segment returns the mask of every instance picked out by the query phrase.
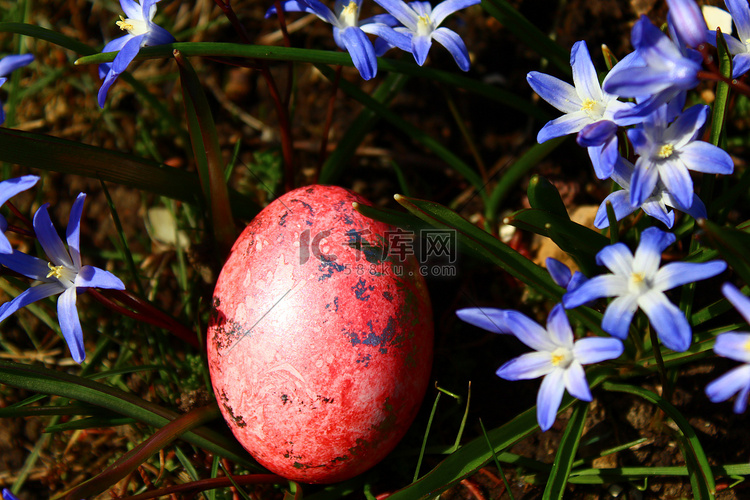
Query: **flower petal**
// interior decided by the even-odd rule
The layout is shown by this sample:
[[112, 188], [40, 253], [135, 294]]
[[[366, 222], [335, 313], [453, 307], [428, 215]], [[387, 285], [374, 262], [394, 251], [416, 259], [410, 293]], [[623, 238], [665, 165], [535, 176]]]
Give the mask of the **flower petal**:
[[120, 0], [120, 4], [126, 18], [134, 19], [143, 20], [142, 9], [141, 5], [138, 1], [134, 0]]
[[727, 9], [730, 13], [737, 29], [738, 38], [741, 40], [747, 40], [750, 36], [750, 7], [746, 0], [725, 0], [725, 2]]
[[417, 31], [418, 15], [414, 10], [402, 0], [376, 0], [374, 1], [401, 22], [408, 29], [413, 32]]
[[596, 257], [597, 264], [605, 266], [612, 272], [616, 274], [629, 276], [633, 269], [633, 262], [634, 258], [629, 248], [624, 243], [617, 243], [608, 246], [599, 251]]
[[563, 303], [566, 309], [574, 308], [603, 297], [618, 296], [628, 292], [628, 287], [627, 280], [620, 276], [609, 274], [596, 276], [586, 281], [578, 287], [573, 290], [569, 290], [563, 297]]
[[448, 28], [440, 27], [432, 32], [433, 39], [445, 47], [453, 57], [459, 68], [463, 71], [468, 71], [470, 68], [470, 62], [468, 50], [465, 44], [458, 34]]
[[48, 262], [33, 256], [18, 251], [14, 251], [10, 254], [0, 254], [0, 263], [12, 270], [32, 279], [40, 281], [52, 281], [46, 277], [50, 270], [48, 266]]
[[591, 364], [618, 358], [623, 353], [624, 349], [622, 341], [617, 338], [593, 337], [587, 337], [577, 341], [574, 346], [573, 352], [576, 359], [582, 364]]
[[464, 308], [456, 311], [457, 316], [463, 321], [491, 332], [501, 334], [511, 334], [513, 333], [507, 325], [505, 311], [500, 309], [492, 308]]
[[77, 275], [74, 283], [76, 287], [99, 288], [123, 290], [126, 288], [125, 287], [121, 280], [113, 274], [105, 270], [88, 265], [82, 267]]
[[638, 298], [636, 295], [628, 294], [626, 295], [621, 295], [615, 299], [608, 305], [603, 317], [602, 324], [602, 330], [617, 338], [623, 340], [627, 338], [631, 322], [638, 307]]
[[546, 123], [538, 133], [537, 140], [540, 144], [551, 139], [571, 134], [577, 133], [582, 130], [585, 126], [591, 123], [591, 118], [583, 111], [575, 111], [577, 112], [568, 113]]
[[415, 60], [419, 66], [422, 66], [425, 62], [432, 44], [432, 40], [430, 36], [414, 34], [411, 39], [412, 43], [411, 52], [413, 55]]
[[83, 207], [86, 195], [81, 192], [77, 197], [71, 209], [66, 232], [66, 238], [68, 246], [68, 250], [72, 260], [73, 266], [76, 270], [81, 268], [80, 248], [80, 225]]
[[573, 44], [571, 52], [570, 62], [572, 69], [573, 82], [577, 92], [582, 101], [588, 99], [598, 102], [603, 101], [603, 94], [599, 83], [598, 76], [592, 61], [585, 41], [579, 41]]
[[724, 295], [743, 317], [746, 322], [750, 323], [750, 298], [741, 293], [739, 289], [730, 283], [725, 283], [722, 287], [722, 292]]
[[70, 256], [50, 219], [47, 209], [49, 204], [44, 204], [36, 212], [33, 219], [33, 226], [38, 240], [47, 256], [54, 265], [63, 265], [71, 269], [73, 266]]
[[604, 144], [615, 136], [617, 131], [618, 127], [615, 123], [609, 120], [600, 120], [584, 127], [579, 133], [575, 141], [581, 146], [584, 147], [599, 146]]
[[373, 34], [381, 38], [377, 40], [375, 46], [375, 51], [376, 55], [381, 55], [387, 51], [379, 47], [378, 41], [385, 42], [387, 48], [393, 47], [397, 47], [402, 50], [407, 52], [411, 52], [411, 36], [408, 34], [399, 32], [392, 28], [383, 24], [376, 23], [363, 25], [361, 28], [364, 32]]
[[694, 141], [682, 148], [679, 154], [679, 158], [685, 163], [688, 169], [702, 173], [721, 174], [727, 175], [733, 172], [734, 163], [730, 155], [722, 149], [704, 141]]
[[713, 349], [716, 354], [732, 359], [746, 363], [750, 363], [750, 333], [740, 332], [728, 332], [719, 335], [716, 339]]
[[546, 431], [553, 425], [564, 393], [565, 387], [562, 370], [555, 370], [543, 378], [537, 397], [537, 419], [542, 431]]
[[549, 333], [537, 323], [521, 313], [513, 310], [508, 310], [505, 314], [505, 323], [510, 331], [524, 344], [537, 351], [546, 351], [550, 352], [558, 347], [550, 338]]
[[569, 267], [558, 260], [551, 257], [548, 257], [545, 262], [546, 267], [550, 275], [555, 283], [566, 289], [571, 278], [571, 271]]
[[678, 159], [671, 158], [658, 166], [658, 171], [659, 177], [667, 189], [675, 198], [678, 202], [684, 206], [688, 206], [692, 201], [694, 194], [693, 181], [685, 164]]
[[29, 64], [34, 60], [34, 54], [22, 54], [20, 55], [9, 55], [1, 59], [0, 60], [0, 77], [4, 77], [8, 75], [13, 71]]
[[689, 348], [692, 337], [692, 332], [685, 316], [680, 309], [669, 301], [664, 293], [653, 290], [638, 298], [638, 304], [647, 316], [656, 331], [659, 338], [665, 346], [677, 352], [683, 352]]
[[609, 220], [607, 215], [606, 206], [607, 203], [611, 203], [615, 214], [616, 220], [621, 220], [635, 211], [637, 207], [633, 207], [630, 203], [630, 198], [629, 191], [625, 190], [619, 190], [612, 193], [604, 199], [597, 212], [595, 217], [594, 224], [596, 228], [601, 229], [609, 227]]
[[573, 361], [567, 369], [563, 373], [563, 379], [564, 385], [568, 392], [574, 397], [583, 401], [590, 401], [593, 399], [581, 363], [577, 361]]
[[[716, 403], [726, 401], [734, 394], [750, 386], [750, 365], [745, 364], [735, 368], [708, 384], [705, 390], [706, 394], [710, 401]], [[735, 412], [740, 413], [745, 409], [735, 407]], [[742, 411], [737, 412], [738, 409]]]
[[85, 358], [85, 350], [83, 340], [83, 334], [76, 306], [76, 287], [70, 287], [60, 295], [57, 302], [58, 318], [63, 336], [67, 342], [71, 355], [76, 362], [80, 364]]
[[503, 379], [513, 381], [519, 380], [534, 379], [548, 374], [555, 370], [555, 366], [552, 363], [552, 358], [549, 352], [530, 352], [522, 355], [509, 361], [497, 370], [496, 374]]
[[27, 175], [10, 179], [0, 182], [0, 205], [4, 204], [12, 197], [34, 186], [40, 178], [34, 175]]
[[659, 291], [665, 291], [686, 284], [713, 277], [721, 273], [726, 270], [727, 266], [726, 262], [718, 260], [702, 263], [673, 262], [664, 266], [659, 270], [654, 279], [653, 288]]
[[8, 317], [20, 309], [30, 304], [53, 295], [63, 292], [66, 289], [58, 282], [52, 283], [43, 283], [32, 287], [19, 294], [15, 299], [0, 306], [0, 323]]
[[544, 100], [563, 113], [571, 113], [581, 111], [582, 103], [574, 87], [570, 84], [550, 75], [534, 71], [527, 73], [527, 82], [534, 91]]
[[562, 304], [558, 303], [551, 311], [547, 319], [547, 332], [551, 341], [558, 346], [568, 348], [572, 348], [574, 339], [573, 332], [568, 319], [564, 308]]
[[435, 26], [439, 26], [444, 21], [446, 17], [458, 11], [473, 5], [479, 4], [482, 0], [445, 0], [433, 8], [430, 17]]
[[649, 227], [641, 233], [641, 237], [639, 245], [636, 250], [632, 266], [633, 272], [642, 273], [646, 279], [654, 277], [659, 269], [662, 254], [669, 246], [675, 242], [676, 238], [674, 234], [663, 231], [655, 227]]
[[364, 80], [368, 80], [374, 77], [377, 73], [377, 60], [373, 46], [366, 34], [360, 29], [356, 27], [347, 27], [339, 32], [340, 37], [351, 57], [354, 65], [358, 70]]
[[642, 156], [636, 161], [634, 173], [631, 179], [630, 196], [630, 201], [631, 205], [638, 206], [642, 205], [645, 201], [652, 196], [658, 180], [660, 172], [654, 163], [648, 158]]
[[697, 47], [701, 44], [706, 42], [708, 29], [704, 18], [700, 8], [694, 0], [666, 0], [669, 7], [669, 15], [672, 25], [680, 38], [688, 45], [692, 47]]
[[750, 70], [750, 53], [744, 52], [734, 56], [732, 63], [732, 78], [738, 78], [746, 73]]

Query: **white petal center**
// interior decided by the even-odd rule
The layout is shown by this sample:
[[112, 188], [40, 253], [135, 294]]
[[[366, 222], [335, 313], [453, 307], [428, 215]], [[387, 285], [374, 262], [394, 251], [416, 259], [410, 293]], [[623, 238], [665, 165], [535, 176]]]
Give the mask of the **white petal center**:
[[120, 15], [120, 20], [115, 23], [121, 30], [126, 31], [130, 34], [135, 36], [144, 34], [149, 32], [147, 21], [142, 20], [126, 18]]

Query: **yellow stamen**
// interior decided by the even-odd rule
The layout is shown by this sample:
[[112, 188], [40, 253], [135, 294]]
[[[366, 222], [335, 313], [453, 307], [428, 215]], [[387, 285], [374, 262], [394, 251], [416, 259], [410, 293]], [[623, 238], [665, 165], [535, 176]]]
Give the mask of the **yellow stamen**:
[[565, 356], [563, 355], [558, 354], [554, 354], [552, 355], [552, 359], [551, 361], [554, 366], [556, 366], [562, 362], [565, 358]]
[[583, 101], [581, 109], [583, 111], [589, 112], [593, 111], [596, 104], [597, 103], [593, 99], [587, 98], [583, 100]]
[[417, 35], [427, 35], [431, 34], [433, 30], [432, 26], [432, 22], [429, 15], [423, 15], [418, 17], [417, 30]]
[[674, 152], [674, 146], [671, 144], [663, 144], [659, 149], [657, 155], [660, 158], [665, 159], [671, 156]]
[[115, 22], [117, 23], [116, 24], [121, 30], [126, 31], [131, 31], [135, 28], [134, 27], [129, 21], [129, 20], [120, 15], [120, 20]]
[[53, 277], [59, 279], [63, 278], [62, 277], [62, 273], [64, 269], [64, 265], [57, 266], [53, 266], [53, 264], [48, 262], [48, 266], [50, 270], [46, 277], [48, 278]]
[[339, 18], [345, 26], [356, 26], [358, 17], [358, 10], [356, 2], [353, 0], [351, 0], [348, 5], [344, 8], [339, 16]]

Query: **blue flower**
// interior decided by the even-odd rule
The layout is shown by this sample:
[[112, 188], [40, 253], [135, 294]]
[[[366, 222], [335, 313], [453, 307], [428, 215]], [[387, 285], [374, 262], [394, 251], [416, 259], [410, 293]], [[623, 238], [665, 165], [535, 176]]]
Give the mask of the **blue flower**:
[[445, 47], [451, 54], [461, 70], [468, 71], [470, 67], [469, 55], [465, 44], [458, 34], [447, 28], [439, 26], [448, 16], [461, 9], [480, 3], [481, 0], [445, 0], [434, 7], [427, 1], [414, 1], [407, 4], [402, 0], [374, 0], [404, 25], [394, 28], [384, 26], [376, 33], [391, 46], [397, 47], [404, 51], [412, 53], [416, 61], [420, 66], [424, 64], [432, 44], [433, 39]]
[[[0, 206], [4, 204], [12, 197], [34, 186], [39, 179], [39, 176], [28, 175], [0, 182]], [[4, 217], [0, 214], [0, 253], [5, 254], [9, 254], [13, 252], [11, 245], [4, 233], [8, 229], [8, 224]]]
[[[368, 80], [377, 75], [377, 60], [375, 50], [366, 33], [378, 34], [382, 27], [399, 24], [393, 16], [386, 14], [376, 16], [363, 20], [359, 20], [361, 0], [336, 0], [333, 11], [318, 0], [284, 0], [281, 4], [284, 12], [306, 12], [314, 14], [322, 20], [333, 25], [334, 40], [338, 47], [349, 52], [353, 63], [360, 73], [363, 79]], [[276, 7], [272, 6], [265, 14], [266, 19], [276, 13]]]
[[[31, 54], [25, 54], [21, 55], [10, 55], [0, 59], [0, 87], [7, 81], [7, 76], [13, 71], [30, 63], [34, 60], [34, 56]], [[4, 123], [5, 117], [2, 102], [0, 102], [0, 124]]]
[[579, 145], [587, 147], [597, 176], [601, 179], [606, 179], [611, 175], [616, 159], [619, 155], [617, 135], [618, 125], [626, 126], [634, 124], [641, 120], [614, 118], [617, 112], [629, 109], [635, 104], [620, 102], [615, 95], [602, 91], [597, 74], [585, 42], [580, 40], [573, 45], [570, 56], [574, 86], [550, 75], [534, 71], [527, 74], [527, 82], [540, 97], [565, 114], [547, 123], [538, 133], [537, 140], [539, 144], [556, 137], [577, 133]]
[[[738, 394], [733, 407], [734, 412], [738, 414], [745, 412], [750, 391], [750, 333], [744, 332], [730, 332], [721, 334], [717, 337], [713, 348], [715, 353], [744, 363], [730, 371], [708, 384], [705, 391], [709, 399], [714, 403], [726, 401], [734, 394]], [[725, 283], [722, 288], [722, 292], [741, 314], [747, 322], [750, 322], [750, 300], [735, 287], [729, 283]]]
[[101, 64], [99, 68], [99, 74], [104, 80], [98, 94], [98, 105], [103, 108], [108, 91], [111, 86], [137, 55], [141, 47], [165, 44], [175, 42], [174, 38], [169, 32], [152, 22], [156, 12], [156, 5], [160, 0], [120, 0], [121, 6], [127, 18], [120, 16], [120, 20], [116, 22], [117, 26], [128, 34], [111, 41], [105, 45], [102, 52], [110, 52], [119, 51], [113, 62]]
[[707, 217], [705, 205], [694, 193], [692, 197], [692, 202], [689, 207], [682, 206], [666, 188], [662, 182], [658, 181], [653, 192], [639, 207], [631, 205], [631, 180], [634, 170], [634, 164], [619, 156], [611, 178], [624, 189], [615, 191], [605, 198], [599, 208], [595, 217], [594, 224], [599, 230], [610, 226], [606, 210], [607, 202], [611, 203], [616, 217], [618, 221], [629, 215], [640, 208], [648, 215], [658, 220], [670, 228], [674, 225], [675, 218], [674, 212], [668, 208], [675, 208], [690, 215], [696, 219]]
[[700, 81], [697, 74], [701, 70], [702, 56], [697, 52], [683, 47], [676, 43], [650, 22], [645, 15], [633, 27], [631, 34], [631, 42], [635, 49], [634, 56], [625, 58], [614, 66], [603, 85], [604, 91], [623, 97], [636, 97], [645, 98], [633, 108], [616, 113], [616, 118], [621, 119], [636, 117], [646, 117], [657, 108], [675, 98], [682, 92], [696, 87]]
[[[733, 56], [732, 67], [732, 78], [738, 78], [750, 70], [750, 6], [746, 0], [725, 0], [725, 3], [735, 25], [738, 36], [737, 38], [726, 33], [723, 34], [730, 52]], [[712, 30], [709, 32], [712, 44], [716, 45], [716, 32]]]
[[33, 225], [37, 238], [49, 261], [44, 260], [16, 251], [8, 255], [0, 253], [0, 263], [10, 269], [42, 283], [31, 287], [0, 308], [0, 322], [18, 310], [34, 302], [53, 295], [61, 294], [57, 302], [58, 317], [63, 335], [76, 362], [81, 363], [85, 358], [83, 335], [76, 307], [76, 294], [92, 287], [123, 290], [125, 287], [121, 280], [107, 271], [88, 265], [82, 265], [79, 248], [80, 232], [80, 221], [86, 194], [80, 193], [73, 204], [66, 233], [67, 249], [57, 233], [50, 219], [46, 204], [38, 209], [33, 219]]
[[669, 24], [674, 30], [678, 38], [689, 46], [696, 47], [707, 41], [707, 34], [708, 30], [705, 19], [700, 8], [694, 0], [667, 0], [669, 10], [668, 14]]
[[633, 144], [635, 152], [639, 155], [631, 181], [630, 202], [632, 206], [639, 206], [652, 196], [659, 179], [682, 207], [690, 208], [694, 194], [692, 181], [689, 171], [718, 174], [731, 174], [733, 170], [733, 161], [730, 155], [722, 149], [704, 141], [697, 140], [707, 119], [709, 107], [704, 105], [695, 105], [685, 111], [670, 124], [667, 117], [668, 111], [666, 106], [659, 108], [644, 121], [642, 126], [628, 131], [628, 137]]
[[[544, 432], [552, 426], [566, 388], [572, 396], [584, 401], [591, 401], [592, 397], [582, 365], [618, 358], [624, 350], [620, 339], [610, 338], [588, 337], [574, 342], [574, 336], [562, 304], [557, 304], [549, 314], [546, 329], [519, 312], [510, 310], [469, 308], [457, 311], [459, 318], [470, 323], [497, 333], [512, 333], [522, 342], [536, 351], [522, 355], [506, 363], [497, 370], [497, 375], [507, 380], [520, 380], [544, 377], [537, 398], [537, 421]], [[487, 318], [492, 318], [488, 326]]]
[[704, 263], [693, 263], [675, 262], [659, 267], [662, 252], [675, 241], [675, 236], [651, 226], [642, 232], [640, 243], [634, 256], [625, 244], [619, 243], [605, 247], [596, 256], [597, 263], [608, 268], [612, 273], [591, 278], [579, 287], [563, 295], [563, 303], [566, 308], [573, 308], [602, 297], [616, 297], [606, 309], [602, 323], [603, 330], [620, 339], [625, 339], [631, 322], [636, 311], [640, 307], [649, 319], [659, 337], [666, 347], [679, 352], [685, 351], [690, 345], [692, 333], [687, 320], [679, 308], [670, 302], [664, 292], [678, 286], [715, 276], [726, 269], [726, 262], [716, 260]]

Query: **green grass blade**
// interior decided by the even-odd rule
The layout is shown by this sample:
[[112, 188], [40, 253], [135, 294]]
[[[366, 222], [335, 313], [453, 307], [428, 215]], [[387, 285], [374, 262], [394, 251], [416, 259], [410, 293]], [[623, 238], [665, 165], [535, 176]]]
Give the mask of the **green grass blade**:
[[[337, 145], [335, 150], [330, 154], [324, 163], [319, 174], [318, 180], [319, 184], [330, 184], [335, 183], [367, 133], [368, 133], [381, 118], [372, 109], [365, 107], [353, 122]], [[372, 96], [374, 100], [384, 105], [392, 101], [409, 79], [401, 75], [391, 73], [375, 91]]]
[[656, 405], [675, 422], [685, 443], [685, 450], [689, 453], [690, 457], [685, 457], [688, 464], [694, 462], [697, 467], [696, 473], [700, 474], [698, 484], [701, 489], [700, 491], [694, 491], [695, 497], [713, 499], [716, 489], [713, 474], [706, 455], [694, 430], [685, 417], [670, 403], [656, 394], [640, 387], [610, 382], [604, 382], [603, 388], [609, 391], [633, 394]]
[[178, 63], [182, 93], [185, 104], [188, 126], [193, 152], [199, 171], [204, 197], [210, 209], [209, 215], [210, 225], [221, 255], [220, 262], [227, 256], [238, 234], [229, 203], [228, 190], [224, 174], [224, 166], [215, 125], [208, 101], [195, 71], [187, 58], [175, 51], [174, 56]]
[[[396, 200], [410, 212], [434, 227], [456, 229], [459, 245], [461, 249], [481, 259], [498, 266], [551, 300], [560, 301], [564, 290], [556, 284], [545, 270], [485, 231], [472, 224], [455, 212], [439, 204], [430, 201], [396, 195]], [[570, 312], [571, 316], [582, 322], [592, 331], [600, 335], [605, 335], [601, 329], [601, 316], [588, 308], [577, 308]], [[599, 237], [607, 241], [604, 237], [594, 232]]]
[[[233, 57], [268, 60], [300, 62], [333, 66], [354, 66], [350, 57], [346, 52], [243, 44], [214, 42], [178, 42], [170, 44], [142, 48], [135, 60], [154, 58], [171, 58], [173, 49], [179, 50], [184, 56]], [[491, 100], [520, 111], [541, 121], [549, 120], [550, 116], [526, 99], [522, 99], [516, 94], [496, 86], [485, 84], [456, 72], [449, 72], [416, 65], [413, 61], [401, 61], [380, 57], [378, 61], [379, 71], [386, 72], [399, 73], [445, 84], [452, 87], [464, 89]], [[75, 64], [95, 64], [112, 61], [117, 53], [105, 53], [86, 56], [77, 60]]]
[[485, 213], [486, 218], [491, 221], [495, 221], [498, 214], [507, 194], [517, 187], [518, 182], [533, 169], [538, 166], [541, 160], [557, 148], [566, 138], [558, 138], [547, 141], [542, 144], [535, 144], [530, 148], [516, 161], [508, 168], [503, 171], [497, 185], [492, 192], [489, 201], [486, 206]]
[[[141, 399], [136, 396], [85, 378], [41, 367], [15, 363], [0, 360], [0, 383], [40, 393], [60, 396], [102, 407], [151, 426], [159, 428], [178, 417], [177, 413]], [[202, 428], [183, 435], [185, 440], [208, 451], [224, 456], [251, 469], [258, 469], [257, 465], [252, 461], [237, 443], [211, 430]]]
[[[417, 481], [390, 496], [388, 500], [403, 500], [432, 499], [458, 482], [474, 473], [489, 463], [493, 458], [493, 449], [501, 461], [503, 455], [501, 451], [523, 439], [538, 428], [536, 417], [536, 407], [532, 407], [502, 426], [492, 430], [485, 436], [481, 435], [463, 446], [457, 451], [449, 456], [429, 472]], [[599, 368], [591, 370], [586, 374], [592, 388], [602, 383], [609, 375], [608, 370]], [[566, 395], [563, 400], [559, 411], [564, 410], [571, 406], [576, 400]], [[488, 449], [487, 438], [490, 442], [492, 449]]]
[[557, 451], [548, 482], [543, 493], [543, 500], [562, 499], [564, 494], [569, 475], [581, 440], [588, 408], [588, 402], [579, 401], [574, 405], [572, 416], [567, 424]]
[[[0, 128], [0, 161], [16, 163], [26, 167], [84, 176], [104, 181], [111, 182], [158, 194], [173, 199], [193, 203], [201, 197], [201, 189], [197, 175], [135, 156], [36, 133]], [[260, 209], [251, 199], [232, 192], [231, 199], [233, 208], [238, 216], [251, 219]]]

